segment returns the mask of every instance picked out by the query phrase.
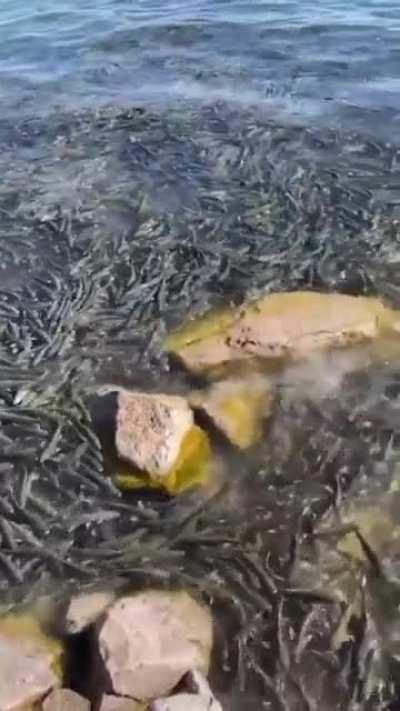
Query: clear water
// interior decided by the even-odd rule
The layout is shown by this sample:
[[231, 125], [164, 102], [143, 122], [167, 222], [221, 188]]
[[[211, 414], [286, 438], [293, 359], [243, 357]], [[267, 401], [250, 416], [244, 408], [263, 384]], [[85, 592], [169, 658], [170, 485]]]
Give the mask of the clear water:
[[135, 102], [176, 102], [183, 99], [209, 100], [218, 98], [267, 107], [271, 113], [323, 121], [335, 126], [372, 127], [388, 137], [397, 130], [400, 102], [400, 8], [396, 0], [322, 0], [318, 3], [307, 0], [198, 1], [96, 0], [81, 2], [77, 0], [31, 1], [27, 3], [3, 0], [0, 17], [0, 98], [3, 112], [47, 112], [55, 107], [74, 108], [112, 102], [126, 105]]
[[[183, 393], [193, 385], [169, 364], [161, 347], [166, 332], [189, 314], [264, 292], [303, 288], [377, 294], [400, 307], [399, 249], [400, 163], [400, 3], [396, 0], [271, 2], [95, 0], [2, 0], [0, 7], [0, 575], [0, 602], [11, 603], [98, 583], [109, 584], [122, 576], [131, 584], [184, 585], [202, 595], [213, 608], [218, 634], [212, 683], [231, 711], [370, 710], [398, 707], [400, 692], [398, 668], [399, 474], [399, 343], [371, 359], [350, 354], [290, 371], [280, 384], [279, 405], [261, 447], [247, 456], [218, 445], [228, 476], [217, 496], [196, 492], [170, 500], [154, 495], [122, 496], [113, 486], [89, 412], [93, 394], [103, 383]], [[326, 525], [344, 523], [350, 514], [363, 521], [392, 586], [388, 596], [385, 575], [371, 576], [366, 561], [357, 569], [337, 553], [335, 539], [312, 537], [326, 511]], [[343, 647], [333, 648], [339, 625]], [[328, 597], [339, 590], [341, 603]]]

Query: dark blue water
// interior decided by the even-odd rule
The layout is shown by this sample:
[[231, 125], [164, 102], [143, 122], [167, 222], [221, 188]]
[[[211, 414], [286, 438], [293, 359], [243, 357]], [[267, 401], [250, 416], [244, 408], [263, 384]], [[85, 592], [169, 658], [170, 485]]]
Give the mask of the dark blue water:
[[18, 112], [41, 114], [57, 107], [67, 108], [90, 107], [106, 103], [118, 104], [176, 102], [185, 99], [197, 101], [220, 99], [265, 107], [271, 115], [362, 128], [390, 137], [397, 131], [400, 105], [400, 3], [394, 0], [281, 0], [266, 2], [262, 0], [86, 0], [29, 0], [3, 0], [0, 11], [0, 95], [3, 114]]

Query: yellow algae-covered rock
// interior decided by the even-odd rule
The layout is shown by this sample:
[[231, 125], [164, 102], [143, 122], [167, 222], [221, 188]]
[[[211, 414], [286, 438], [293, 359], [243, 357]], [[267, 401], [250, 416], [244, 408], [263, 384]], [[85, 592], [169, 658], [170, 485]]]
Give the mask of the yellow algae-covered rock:
[[123, 489], [136, 488], [146, 486], [164, 489], [170, 493], [178, 493], [195, 485], [205, 482], [210, 471], [211, 453], [207, 435], [195, 424], [192, 410], [184, 398], [175, 396], [122, 391], [118, 392], [118, 405], [116, 435], [116, 447], [119, 457], [129, 463], [132, 469], [119, 470], [115, 477], [116, 484]]
[[226, 341], [226, 334], [229, 328], [237, 318], [237, 309], [228, 308], [224, 310], [214, 310], [196, 318], [191, 319], [179, 329], [173, 332], [167, 337], [165, 345], [167, 351], [178, 357], [188, 369], [194, 372], [200, 372], [220, 366], [231, 360], [231, 351]]
[[189, 401], [192, 406], [205, 412], [216, 427], [236, 446], [241, 449], [245, 449], [257, 443], [262, 438], [262, 425], [266, 418], [270, 415], [274, 399], [273, 391], [265, 378], [255, 375], [244, 379], [230, 379], [213, 384], [208, 390], [195, 392], [190, 395]]
[[374, 298], [349, 296], [341, 294], [323, 294], [307, 291], [267, 295], [247, 308], [240, 319], [234, 324], [230, 331], [231, 346], [236, 347], [244, 347], [247, 352], [267, 357], [269, 352], [274, 356], [276, 352], [293, 356], [307, 354], [311, 351], [327, 348], [354, 345], [374, 338], [392, 322], [392, 312], [379, 300]]
[[237, 350], [233, 350], [228, 344], [227, 333], [221, 332], [191, 343], [176, 350], [172, 351], [187, 370], [195, 374], [207, 372], [210, 375], [216, 376], [223, 375], [225, 366], [236, 364], [244, 358], [244, 354]]
[[[399, 332], [400, 321], [397, 314], [376, 298], [350, 296], [338, 293], [326, 294], [308, 291], [269, 294], [237, 310], [236, 315], [230, 312], [218, 321], [218, 315], [202, 319], [201, 328], [194, 322], [172, 335], [166, 342], [166, 349], [177, 356], [191, 372], [211, 371], [225, 364], [252, 359], [265, 362], [295, 360], [317, 351], [358, 345], [392, 331]], [[211, 325], [208, 333], [207, 324]]]
[[233, 307], [229, 307], [225, 309], [218, 309], [212, 310], [196, 318], [191, 319], [179, 329], [171, 333], [167, 338], [167, 347], [171, 352], [176, 351], [195, 342], [223, 333], [232, 325], [237, 318], [237, 310]]
[[28, 614], [10, 614], [0, 619], [0, 711], [21, 711], [29, 708], [42, 699], [54, 688], [61, 685], [62, 646], [59, 641], [46, 635], [35, 618]]

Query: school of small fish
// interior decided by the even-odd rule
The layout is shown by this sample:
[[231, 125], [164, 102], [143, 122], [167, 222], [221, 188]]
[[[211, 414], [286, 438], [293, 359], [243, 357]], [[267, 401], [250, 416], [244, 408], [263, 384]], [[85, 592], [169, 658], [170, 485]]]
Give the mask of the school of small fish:
[[[323, 378], [324, 369], [298, 372], [281, 383], [279, 411], [270, 426], [268, 440], [252, 454], [222, 449], [231, 476], [216, 491], [201, 497], [192, 491], [174, 500], [154, 492], [128, 496], [119, 492], [106, 472], [102, 444], [92, 425], [90, 400], [107, 383], [133, 388], [186, 391], [185, 376], [171, 367], [162, 345], [166, 335], [191, 315], [257, 297], [264, 293], [307, 289], [377, 295], [399, 308], [398, 245], [399, 149], [335, 131], [279, 126], [251, 110], [217, 102], [180, 112], [110, 109], [0, 122], [0, 226], [0, 602], [3, 610], [43, 593], [125, 578], [138, 584], [181, 585], [201, 591], [219, 622], [217, 688], [251, 710], [260, 708], [260, 698], [271, 709], [382, 709], [398, 695], [397, 537], [388, 533], [383, 564], [375, 565], [373, 537], [345, 513], [344, 502], [354, 494], [357, 513], [373, 497], [377, 479], [388, 494], [393, 532], [398, 463], [400, 370], [395, 361], [344, 373], [334, 393], [314, 395], [316, 373]], [[336, 543], [355, 529], [361, 538], [339, 550]], [[382, 183], [392, 192], [392, 200], [380, 201]]]

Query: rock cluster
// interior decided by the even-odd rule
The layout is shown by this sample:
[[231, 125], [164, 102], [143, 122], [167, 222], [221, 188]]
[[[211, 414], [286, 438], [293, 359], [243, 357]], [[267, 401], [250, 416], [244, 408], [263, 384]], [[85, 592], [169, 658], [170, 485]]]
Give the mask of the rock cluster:
[[73, 629], [75, 634], [85, 629], [90, 636], [92, 653], [90, 675], [94, 680], [91, 701], [65, 686], [65, 666], [63, 643], [45, 634], [33, 615], [10, 615], [0, 620], [0, 650], [1, 654], [0, 709], [4, 711], [130, 711], [167, 711], [180, 711], [188, 700], [192, 709], [222, 711], [206, 682], [213, 640], [213, 621], [208, 609], [184, 591], [149, 590], [125, 595], [116, 599], [101, 593], [85, 594], [72, 599], [66, 613], [66, 629]]
[[[213, 468], [212, 445], [210, 438], [210, 424], [238, 449], [254, 447], [262, 439], [264, 422], [272, 415], [275, 398], [271, 373], [316, 354], [346, 348], [356, 348], [400, 332], [399, 315], [378, 299], [304, 291], [287, 293], [269, 294], [241, 308], [213, 312], [189, 322], [166, 339], [166, 351], [179, 359], [190, 373], [201, 374], [214, 381], [203, 389], [188, 393], [186, 397], [161, 394], [148, 394], [118, 389], [118, 408], [116, 420], [115, 446], [121, 465], [114, 479], [121, 489], [141, 487], [162, 488], [172, 495], [209, 481]], [[195, 421], [194, 413], [206, 416], [201, 428]]]
[[[399, 315], [377, 299], [308, 292], [266, 295], [245, 307], [209, 314], [188, 324], [167, 339], [167, 350], [179, 358], [188, 370], [208, 376], [206, 387], [183, 396], [131, 391], [115, 388], [117, 403], [114, 444], [119, 464], [114, 476], [120, 488], [155, 487], [174, 494], [207, 481], [213, 466], [213, 447], [209, 422], [233, 445], [240, 449], [252, 447], [262, 438], [264, 421], [272, 414], [275, 398], [270, 372], [315, 354], [347, 347], [355, 348], [400, 333]], [[184, 591], [147, 590], [119, 596], [103, 591], [76, 595], [70, 600], [64, 615], [65, 636], [88, 635], [90, 640], [89, 675], [94, 684], [86, 699], [68, 686], [65, 657], [67, 652], [61, 640], [45, 632], [33, 613], [9, 614], [0, 618], [0, 711], [222, 711], [207, 682], [213, 639], [213, 622], [209, 610]], [[359, 540], [350, 533], [342, 542], [342, 553], [355, 557], [364, 555]], [[382, 522], [368, 511], [363, 526], [382, 527]], [[202, 414], [207, 422], [200, 427], [195, 418]]]
[[241, 449], [245, 449], [257, 443], [262, 436], [262, 425], [272, 411], [273, 395], [269, 384], [265, 378], [255, 375], [242, 379], [232, 379], [212, 384], [209, 389], [191, 392], [187, 398], [160, 394], [147, 394], [119, 389], [115, 437], [116, 450], [121, 463], [115, 476], [116, 483], [122, 489], [132, 489], [140, 487], [161, 488], [173, 495], [199, 484], [203, 485], [209, 480], [212, 469], [212, 455], [209, 436], [204, 429], [195, 424], [194, 413], [200, 411], [205, 414], [214, 427], [222, 433], [230, 443]]

